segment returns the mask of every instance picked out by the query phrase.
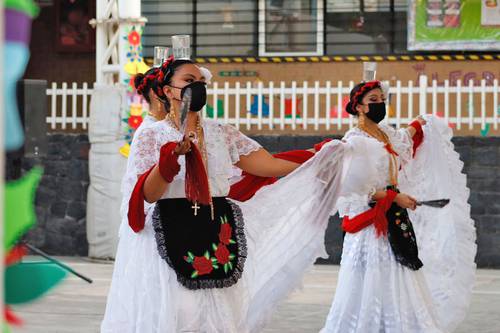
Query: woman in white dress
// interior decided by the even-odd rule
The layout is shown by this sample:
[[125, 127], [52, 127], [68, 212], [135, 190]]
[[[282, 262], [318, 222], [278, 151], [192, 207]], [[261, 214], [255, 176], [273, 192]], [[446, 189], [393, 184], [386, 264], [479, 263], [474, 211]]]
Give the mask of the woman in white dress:
[[[417, 118], [408, 128], [396, 130], [385, 124], [379, 124], [385, 117], [385, 98], [379, 81], [358, 84], [352, 91], [346, 111], [358, 117], [358, 126], [347, 132], [343, 139], [351, 148], [344, 161], [344, 172], [340, 197], [337, 203], [338, 213], [343, 220], [342, 227], [346, 231], [338, 280], [334, 299], [322, 333], [381, 333], [428, 333], [453, 331], [464, 317], [470, 301], [475, 269], [474, 258], [476, 251], [474, 226], [470, 214], [465, 176], [461, 171], [463, 165], [451, 143], [451, 130], [440, 120], [433, 117]], [[417, 206], [416, 198], [422, 200], [447, 198], [452, 201], [444, 208]]]
[[233, 165], [257, 176], [283, 176], [294, 170], [298, 164], [274, 158], [258, 144], [232, 127], [201, 118], [197, 112], [188, 112], [185, 129], [182, 133], [179, 111], [184, 94], [191, 88], [190, 111], [199, 111], [205, 103], [206, 94], [203, 74], [191, 61], [170, 59], [164, 63], [158, 75], [158, 95], [164, 99], [169, 116], [142, 129], [134, 139], [131, 149], [129, 166], [125, 180], [120, 239], [104, 319], [101, 326], [101, 332], [137, 333], [224, 332], [259, 332], [270, 317], [276, 306], [299, 284], [305, 271], [324, 250], [323, 240], [329, 214], [336, 199], [336, 185], [340, 178], [343, 149], [339, 143], [326, 146], [301, 169], [269, 188], [262, 189], [250, 200], [243, 203], [227, 200]]

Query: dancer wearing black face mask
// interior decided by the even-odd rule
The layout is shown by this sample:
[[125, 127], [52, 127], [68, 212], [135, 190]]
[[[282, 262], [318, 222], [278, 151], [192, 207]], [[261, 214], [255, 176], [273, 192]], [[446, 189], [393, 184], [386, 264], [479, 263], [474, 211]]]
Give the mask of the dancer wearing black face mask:
[[[385, 97], [380, 82], [372, 81], [359, 84], [352, 89], [346, 111], [358, 118], [358, 125], [346, 133], [343, 140], [349, 147], [349, 156], [344, 164], [344, 174], [340, 197], [336, 205], [345, 233], [339, 275], [334, 300], [324, 327], [320, 333], [400, 333], [434, 333], [451, 332], [464, 317], [470, 300], [474, 276], [475, 232], [469, 211], [463, 209], [467, 204], [465, 176], [460, 172], [461, 162], [455, 157], [452, 162], [449, 156], [458, 154], [441, 150], [445, 147], [452, 151], [449, 130], [445, 123], [440, 123], [441, 128], [436, 131], [437, 119], [430, 117], [424, 144], [422, 127], [427, 121], [419, 117], [406, 128], [397, 130], [382, 122], [386, 114]], [[416, 208], [417, 202], [415, 198], [398, 190], [399, 186], [425, 200], [422, 196], [450, 195], [454, 207], [445, 207], [440, 211], [435, 208]], [[458, 245], [464, 252], [456, 257], [445, 259], [446, 247]], [[438, 226], [445, 229], [438, 231], [432, 227]], [[444, 169], [449, 175], [439, 175]], [[444, 140], [440, 137], [440, 133], [446, 133]], [[457, 216], [449, 212], [457, 210]], [[461, 184], [456, 187], [450, 183]]]
[[[401, 159], [397, 151], [402, 149], [396, 149], [394, 145], [400, 146], [400, 142], [391, 142], [391, 138], [395, 141], [405, 140], [404, 135], [409, 139], [415, 136], [414, 149], [416, 150], [423, 138], [422, 127], [426, 122], [421, 118], [417, 118], [408, 129], [403, 132], [403, 137], [397, 135], [390, 126], [378, 124], [386, 117], [386, 110], [385, 97], [379, 80], [358, 84], [351, 92], [349, 102], [346, 107], [346, 111], [358, 117], [358, 127], [346, 133], [345, 139], [358, 135], [367, 136], [383, 143], [386, 152], [388, 164], [388, 183], [377, 188], [372, 192], [375, 200], [381, 197], [385, 199], [391, 198], [387, 205], [388, 209], [386, 215], [389, 223], [388, 230], [378, 230], [379, 233], [387, 233], [390, 244], [396, 259], [399, 263], [416, 271], [423, 265], [418, 256], [418, 250], [415, 235], [406, 209], [415, 209], [417, 201], [412, 197], [403, 193], [399, 193], [398, 187], [398, 173], [401, 166]], [[353, 223], [347, 217], [344, 221], [344, 228], [348, 232], [352, 231]], [[396, 220], [401, 222], [403, 218], [398, 216], [404, 216], [404, 231], [396, 224]], [[403, 234], [411, 236], [403, 238]]]
[[[332, 165], [330, 158], [335, 155], [337, 146], [323, 147], [317, 154], [329, 157], [312, 163], [302, 172], [294, 172], [287, 181], [282, 180], [243, 202], [228, 199], [234, 165], [249, 174], [261, 177], [282, 177], [294, 171], [300, 164], [274, 157], [254, 141], [231, 126], [203, 117], [200, 111], [206, 102], [205, 75], [191, 60], [168, 58], [156, 75], [155, 93], [163, 100], [167, 117], [144, 128], [134, 139], [125, 178], [133, 182], [125, 184], [122, 206], [124, 212], [112, 281], [101, 329], [101, 333], [158, 333], [203, 332], [210, 333], [259, 332], [279, 302], [301, 283], [303, 275], [314, 262], [323, 247], [324, 234], [336, 192], [330, 185], [336, 183], [341, 174], [335, 168], [326, 173], [323, 167]], [[190, 88], [191, 100], [186, 118], [181, 101]]]

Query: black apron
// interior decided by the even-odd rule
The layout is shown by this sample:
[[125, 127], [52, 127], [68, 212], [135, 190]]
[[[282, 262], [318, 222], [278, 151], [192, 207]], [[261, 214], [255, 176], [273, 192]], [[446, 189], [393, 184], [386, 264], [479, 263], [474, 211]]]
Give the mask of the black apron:
[[[392, 250], [395, 256], [397, 262], [413, 270], [417, 270], [423, 266], [423, 264], [418, 256], [418, 248], [415, 233], [409, 217], [407, 209], [401, 207], [394, 202], [386, 213], [386, 217], [388, 221], [388, 239]], [[393, 186], [387, 188], [399, 193], [399, 190]]]
[[210, 206], [199, 206], [195, 213], [194, 204], [184, 198], [174, 199], [162, 199], [157, 202], [153, 215], [153, 223], [159, 254], [176, 273], [178, 281], [185, 287], [192, 290], [214, 288], [225, 288], [233, 285], [241, 278], [247, 253], [246, 240], [244, 232], [244, 222], [240, 208], [233, 202], [228, 200], [224, 197], [213, 198], [214, 214], [214, 220], [212, 220]]

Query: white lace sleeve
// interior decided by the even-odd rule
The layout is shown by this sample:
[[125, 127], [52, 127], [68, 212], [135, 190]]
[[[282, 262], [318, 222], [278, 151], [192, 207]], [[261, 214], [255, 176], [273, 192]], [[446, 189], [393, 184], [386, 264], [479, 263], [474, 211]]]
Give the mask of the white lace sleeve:
[[255, 141], [249, 138], [240, 132], [232, 126], [228, 125], [223, 125], [222, 127], [226, 139], [226, 143], [228, 148], [232, 163], [235, 164], [240, 160], [240, 156], [244, 156], [249, 154], [262, 148], [262, 146]]
[[142, 174], [151, 168], [159, 159], [159, 151], [160, 149], [159, 144], [156, 138], [156, 133], [153, 128], [146, 128], [140, 132], [138, 136], [134, 138], [135, 142], [135, 146], [130, 153], [133, 154], [135, 168], [137, 175]]

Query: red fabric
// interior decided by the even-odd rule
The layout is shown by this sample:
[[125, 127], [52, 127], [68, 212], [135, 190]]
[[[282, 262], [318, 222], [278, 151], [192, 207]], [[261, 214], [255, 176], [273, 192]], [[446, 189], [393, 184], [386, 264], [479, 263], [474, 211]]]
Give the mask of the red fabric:
[[389, 153], [395, 156], [399, 156], [396, 151], [395, 152], [390, 144], [386, 144], [384, 147]]
[[180, 166], [178, 162], [178, 158], [179, 156], [175, 153], [175, 149], [178, 143], [172, 142], [168, 142], [161, 147], [160, 152], [160, 156], [158, 166], [159, 164], [159, 171], [162, 177], [166, 182], [171, 183], [173, 179], [178, 173], [180, 169]]
[[378, 200], [375, 206], [371, 209], [365, 212], [358, 215], [352, 219], [347, 216], [343, 218], [342, 225], [343, 230], [349, 233], [354, 233], [358, 232], [373, 223], [376, 229], [377, 236], [383, 235], [387, 235], [388, 222], [386, 217], [386, 213], [391, 206], [397, 194], [397, 192], [391, 190], [387, 190], [387, 195], [382, 199]]
[[314, 148], [316, 152], [320, 151], [323, 146], [327, 143], [332, 141], [332, 139], [328, 138], [319, 143], [314, 145]]
[[186, 167], [185, 188], [186, 198], [192, 202], [197, 202], [205, 205], [209, 205], [211, 201], [208, 178], [200, 151], [195, 144], [191, 144], [191, 151], [186, 154]]
[[145, 221], [144, 204], [145, 198], [143, 189], [145, 181], [155, 166], [153, 166], [146, 172], [139, 177], [129, 200], [129, 208], [127, 213], [129, 225], [136, 234], [144, 228]]
[[416, 120], [411, 123], [410, 124], [411, 127], [415, 128], [416, 132], [412, 138], [413, 140], [413, 156], [415, 156], [416, 151], [418, 147], [422, 144], [424, 138], [424, 134], [423, 132], [421, 123], [418, 121]]
[[228, 195], [229, 198], [242, 202], [249, 200], [259, 189], [267, 185], [273, 184], [278, 179], [274, 177], [262, 177], [256, 176], [249, 174], [245, 174], [241, 180], [231, 186], [230, 191]]
[[20, 261], [22, 258], [24, 256], [28, 253], [27, 248], [23, 245], [17, 245], [8, 252], [5, 259], [5, 266], [9, 266], [14, 264]]
[[[243, 173], [243, 179], [232, 185], [228, 196], [229, 198], [243, 202], [249, 200], [262, 187], [272, 184], [278, 180], [274, 177], [261, 177], [245, 173]], [[301, 164], [310, 159], [315, 154], [306, 150], [295, 150], [291, 151], [278, 153], [273, 155], [274, 157]]]
[[306, 150], [294, 150], [290, 151], [273, 154], [273, 157], [300, 164], [304, 163], [312, 157], [314, 156], [314, 153]]
[[16, 316], [14, 312], [7, 306], [5, 306], [4, 312], [5, 320], [8, 324], [17, 326], [21, 326], [23, 322], [22, 321], [20, 318]]

